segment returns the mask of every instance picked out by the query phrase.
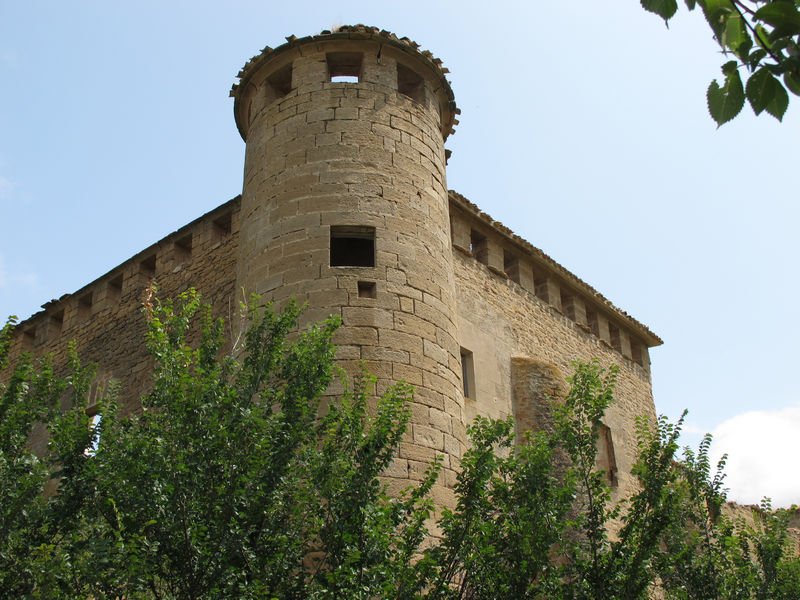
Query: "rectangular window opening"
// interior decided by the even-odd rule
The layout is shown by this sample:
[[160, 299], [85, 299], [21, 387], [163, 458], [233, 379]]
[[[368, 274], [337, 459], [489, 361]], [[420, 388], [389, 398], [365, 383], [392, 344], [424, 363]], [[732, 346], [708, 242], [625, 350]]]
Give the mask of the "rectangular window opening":
[[361, 77], [363, 53], [342, 52], [326, 53], [329, 79], [330, 82], [349, 83], [358, 83]]
[[192, 234], [191, 233], [182, 237], [174, 242], [174, 249], [176, 262], [185, 262], [191, 260], [192, 250]]
[[269, 77], [266, 81], [272, 92], [273, 99], [281, 98], [289, 94], [292, 88], [292, 63], [278, 70]]
[[520, 266], [518, 257], [505, 250], [503, 251], [504, 263], [504, 271], [513, 282], [520, 283]]
[[397, 64], [398, 92], [419, 103], [423, 103], [424, 99], [424, 79], [411, 69], [399, 63]]
[[607, 482], [612, 487], [618, 486], [617, 467], [615, 453], [611, 431], [609, 427], [603, 423], [599, 423], [595, 430], [597, 437], [597, 452], [595, 466], [597, 470], [605, 473]]
[[484, 264], [488, 264], [488, 242], [487, 237], [475, 230], [471, 230], [470, 235], [470, 250], [473, 256], [480, 262]]
[[562, 309], [562, 313], [566, 316], [572, 320], [575, 320], [575, 314], [574, 297], [563, 289], [561, 289], [560, 293], [560, 297]]
[[643, 358], [642, 345], [638, 341], [631, 339], [631, 351], [632, 359], [637, 365], [643, 366]]
[[35, 344], [36, 338], [36, 331], [34, 328], [30, 328], [23, 331], [22, 338], [22, 347], [23, 351], [28, 351], [32, 350]]
[[609, 326], [610, 342], [612, 347], [621, 353], [621, 347], [620, 334], [619, 330], [617, 326], [610, 322], [609, 321]]
[[230, 234], [232, 230], [232, 212], [228, 212], [216, 218], [212, 222], [215, 236], [218, 242], [219, 241]]
[[377, 287], [375, 282], [367, 281], [357, 281], [358, 296], [361, 298], [368, 298], [375, 299], [377, 296]]
[[48, 328], [48, 339], [56, 338], [61, 334], [63, 327], [64, 315], [64, 311], [63, 309], [55, 313], [50, 316]]
[[460, 353], [462, 372], [463, 393], [466, 399], [475, 400], [476, 396], [474, 366], [473, 353], [465, 348], [461, 348]]
[[143, 275], [147, 276], [151, 276], [155, 275], [156, 267], [156, 255], [154, 254], [140, 261], [140, 271]]
[[331, 226], [330, 233], [330, 267], [375, 267], [375, 228], [360, 226]]
[[107, 295], [109, 299], [114, 302], [118, 302], [121, 298], [124, 278], [122, 274], [120, 274], [110, 280], [107, 285]]
[[93, 294], [94, 293], [90, 292], [78, 299], [78, 312], [79, 318], [83, 319], [87, 319], [91, 317], [93, 302]]

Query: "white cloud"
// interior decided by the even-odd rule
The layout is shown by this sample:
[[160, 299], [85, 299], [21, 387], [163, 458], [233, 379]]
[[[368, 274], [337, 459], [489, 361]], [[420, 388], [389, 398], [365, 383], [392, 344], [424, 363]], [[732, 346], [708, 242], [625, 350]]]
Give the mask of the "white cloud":
[[774, 506], [788, 506], [800, 503], [800, 478], [798, 474], [798, 458], [800, 454], [800, 405], [774, 411], [752, 411], [738, 415], [721, 423], [712, 433], [714, 440], [711, 451], [712, 464], [716, 464], [721, 454], [728, 453], [725, 484], [730, 489], [729, 498], [743, 504], [756, 504], [765, 496], [771, 497]]

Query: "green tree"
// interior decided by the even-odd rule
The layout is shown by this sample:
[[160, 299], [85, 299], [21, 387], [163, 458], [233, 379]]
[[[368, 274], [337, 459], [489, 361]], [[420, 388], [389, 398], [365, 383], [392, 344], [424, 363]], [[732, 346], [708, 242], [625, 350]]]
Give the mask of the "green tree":
[[694, 600], [713, 598], [723, 600], [746, 599], [768, 600], [800, 597], [800, 559], [789, 546], [787, 534], [789, 512], [784, 509], [773, 510], [768, 499], [764, 500], [759, 509], [753, 512], [753, 524], [749, 526], [743, 518], [735, 518], [725, 513], [726, 491], [723, 486], [725, 457], [719, 462], [713, 475], [709, 458], [711, 436], [706, 434], [697, 452], [685, 448], [683, 458], [677, 466], [680, 476], [676, 490], [682, 495], [679, 511], [663, 535], [663, 550], [656, 562], [663, 589], [669, 599]]
[[[390, 501], [377, 477], [391, 461], [408, 419], [409, 386], [394, 386], [370, 408], [371, 381], [367, 376], [352, 384], [340, 400], [321, 407], [321, 399], [334, 374], [332, 335], [339, 323], [335, 318], [294, 336], [299, 309], [293, 304], [278, 315], [267, 305], [249, 309], [244, 347], [225, 354], [221, 322], [211, 318], [210, 311], [191, 290], [174, 302], [153, 302], [148, 308], [148, 346], [155, 361], [153, 389], [141, 399], [141, 411], [123, 416], [110, 395], [101, 404], [102, 420], [93, 428], [83, 409], [85, 371], [75, 362], [69, 379], [56, 378], [48, 361], [36, 368], [24, 357], [3, 393], [2, 484], [3, 529], [2, 550], [2, 597], [91, 598], [369, 598], [383, 595], [403, 569], [392, 565], [407, 565], [423, 535], [427, 504], [423, 499], [434, 475], [406, 498]], [[48, 459], [40, 461], [24, 445], [35, 420], [50, 424]], [[51, 472], [58, 477], [58, 494], [46, 496], [42, 491]], [[73, 388], [72, 410], [59, 410], [64, 388]], [[9, 329], [5, 329], [2, 347], [6, 356]], [[202, 326], [195, 332], [190, 325], [199, 318]]]
[[[800, 0], [685, 0], [686, 7], [691, 10], [699, 6], [724, 54], [731, 58], [722, 65], [723, 80], [721, 84], [714, 79], [707, 90], [707, 101], [710, 115], [719, 126], [740, 114], [746, 98], [756, 115], [766, 112], [781, 121], [788, 107], [789, 99], [788, 91], [800, 96]], [[678, 0], [641, 0], [642, 7], [660, 16], [667, 22], [677, 13]]]
[[[50, 362], [21, 357], [0, 393], [0, 598], [71, 598], [185, 599], [236, 598], [326, 599], [343, 598], [432, 599], [645, 599], [658, 579], [669, 598], [797, 598], [800, 591], [800, 562], [786, 547], [787, 514], [764, 504], [754, 527], [725, 517], [722, 474], [710, 475], [707, 437], [697, 452], [675, 457], [681, 424], [643, 418], [637, 424], [638, 457], [631, 473], [638, 482], [629, 496], [616, 503], [606, 474], [596, 469], [598, 432], [614, 391], [617, 369], [578, 363], [565, 400], [551, 404], [552, 430], [527, 433], [517, 444], [512, 420], [477, 419], [469, 429], [471, 445], [464, 456], [455, 489], [456, 506], [434, 508], [428, 496], [440, 469], [435, 461], [420, 485], [398, 498], [388, 498], [379, 476], [392, 462], [409, 419], [410, 387], [399, 384], [377, 399], [369, 376], [345, 383], [345, 393], [337, 400], [323, 395], [335, 374], [331, 338], [339, 322], [335, 319], [297, 333], [298, 306], [291, 304], [281, 314], [257, 303], [247, 309], [242, 347], [227, 348], [221, 324], [192, 290], [171, 301], [147, 305], [148, 345], [155, 362], [152, 390], [141, 399], [141, 412], [121, 414], [111, 389], [101, 401], [102, 421], [91, 421], [83, 408], [93, 369], [81, 366], [73, 351], [67, 377], [57, 377]], [[39, 457], [27, 445], [32, 429], [48, 424], [48, 450]], [[0, 332], [0, 368], [7, 367], [11, 323]], [[438, 513], [434, 537], [428, 528]]]

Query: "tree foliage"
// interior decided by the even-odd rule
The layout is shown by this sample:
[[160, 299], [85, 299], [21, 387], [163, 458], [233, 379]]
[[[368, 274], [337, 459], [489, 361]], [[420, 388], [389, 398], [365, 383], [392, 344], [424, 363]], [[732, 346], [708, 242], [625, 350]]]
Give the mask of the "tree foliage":
[[[789, 105], [789, 92], [800, 96], [800, 0], [684, 0], [688, 10], [700, 8], [724, 54], [732, 58], [722, 65], [723, 82], [712, 81], [707, 91], [707, 101], [710, 115], [719, 126], [731, 120], [740, 113], [746, 99], [756, 115], [766, 112], [781, 121]], [[642, 7], [660, 16], [667, 22], [677, 13], [678, 0], [641, 0]]]
[[[0, 333], [0, 366], [12, 369], [0, 396], [0, 598], [186, 599], [237, 598], [326, 599], [645, 599], [658, 579], [668, 598], [796, 598], [800, 589], [800, 562], [786, 548], [787, 513], [763, 506], [754, 527], [724, 516], [722, 475], [710, 475], [707, 438], [697, 452], [676, 457], [680, 424], [644, 418], [637, 423], [638, 456], [631, 475], [638, 481], [632, 494], [617, 503], [606, 474], [596, 468], [598, 433], [615, 388], [616, 369], [603, 370], [597, 363], [577, 364], [566, 399], [552, 404], [552, 430], [527, 433], [516, 442], [513, 421], [478, 418], [469, 429], [471, 444], [462, 460], [452, 508], [434, 507], [428, 495], [438, 476], [439, 463], [432, 464], [421, 482], [396, 498], [389, 497], [379, 475], [392, 463], [409, 418], [410, 387], [400, 383], [377, 399], [370, 376], [347, 382], [339, 399], [323, 395], [335, 375], [332, 335], [339, 323], [333, 318], [304, 332], [295, 331], [299, 309], [293, 304], [281, 313], [256, 303], [248, 309], [242, 347], [228, 349], [220, 323], [192, 290], [175, 301], [147, 303], [148, 346], [155, 362], [152, 388], [133, 415], [119, 411], [112, 387], [101, 400], [102, 421], [91, 420], [84, 409], [93, 369], [81, 366], [73, 350], [68, 376], [57, 376], [49, 360], [35, 361], [24, 355], [14, 366], [7, 366], [10, 324]], [[48, 451], [37, 455], [28, 447], [31, 432], [43, 423], [48, 426]]]

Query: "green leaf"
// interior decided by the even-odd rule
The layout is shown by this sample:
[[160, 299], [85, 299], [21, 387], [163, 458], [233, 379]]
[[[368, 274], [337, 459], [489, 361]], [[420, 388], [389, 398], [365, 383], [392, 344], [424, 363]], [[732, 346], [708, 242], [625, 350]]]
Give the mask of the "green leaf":
[[763, 59], [767, 56], [767, 52], [764, 50], [759, 48], [749, 54], [746, 61], [751, 69], [755, 69]]
[[800, 34], [800, 14], [793, 3], [785, 2], [771, 2], [756, 11], [753, 17], [756, 20], [762, 21], [781, 31], [785, 35], [791, 35]]
[[738, 115], [744, 104], [745, 96], [743, 86], [738, 71], [736, 61], [731, 61], [722, 66], [722, 70], [725, 75], [725, 83], [721, 88], [715, 79], [710, 85], [707, 92], [708, 111], [719, 127]]
[[662, 17], [666, 21], [673, 17], [676, 12], [678, 7], [677, 0], [641, 0], [641, 4], [644, 9], [650, 12], [652, 12]]
[[774, 98], [777, 88], [779, 84], [772, 74], [766, 68], [762, 68], [757, 71], [748, 79], [746, 87], [746, 97], [756, 115], [760, 114]]
[[749, 78], [746, 87], [746, 96], [756, 115], [765, 110], [780, 121], [788, 107], [788, 94], [781, 84], [767, 68], [761, 68]]
[[732, 17], [738, 18], [739, 16], [733, 9], [729, 0], [705, 0], [701, 4], [706, 18], [718, 42], [721, 46], [726, 47], [725, 41], [728, 24], [728, 19]]
[[783, 76], [785, 86], [794, 94], [800, 96], [800, 77], [794, 73], [786, 71]]
[[696, 5], [696, 0], [685, 0], [685, 3], [689, 11], [694, 10], [694, 9]]
[[735, 52], [738, 50], [741, 45], [750, 40], [744, 21], [738, 13], [729, 13], [724, 20], [724, 31], [723, 29], [721, 44]]

